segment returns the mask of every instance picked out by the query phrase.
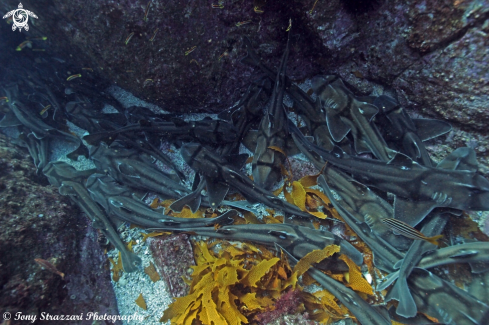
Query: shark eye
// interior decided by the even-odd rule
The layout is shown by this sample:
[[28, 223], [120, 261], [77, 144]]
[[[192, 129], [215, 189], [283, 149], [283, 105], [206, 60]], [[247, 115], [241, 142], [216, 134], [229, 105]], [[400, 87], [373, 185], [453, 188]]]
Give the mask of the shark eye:
[[290, 236], [287, 232], [281, 231], [269, 231], [268, 233], [273, 236], [277, 237], [277, 238], [285, 240], [289, 238]]

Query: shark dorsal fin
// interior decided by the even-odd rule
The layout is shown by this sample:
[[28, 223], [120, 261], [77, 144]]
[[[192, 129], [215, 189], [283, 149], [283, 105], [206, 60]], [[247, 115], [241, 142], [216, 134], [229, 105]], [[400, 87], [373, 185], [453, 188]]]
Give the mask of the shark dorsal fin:
[[248, 154], [238, 154], [234, 155], [230, 155], [226, 157], [226, 158], [230, 165], [231, 165], [239, 170], [244, 166], [249, 156]]
[[458, 148], [451, 153], [443, 160], [436, 167], [449, 170], [466, 170], [474, 172], [478, 171], [478, 164], [476, 159], [476, 155], [475, 151], [471, 148], [467, 147], [461, 147], [463, 148]]
[[433, 119], [415, 119], [414, 117], [413, 121], [416, 127], [418, 136], [422, 141], [426, 141], [433, 138], [437, 137], [451, 131], [452, 129], [451, 125], [447, 122], [439, 120]]
[[205, 177], [207, 189], [207, 194], [209, 198], [209, 201], [211, 208], [216, 209], [221, 203], [228, 192], [230, 187], [226, 185], [215, 181], [215, 180], [209, 177]]

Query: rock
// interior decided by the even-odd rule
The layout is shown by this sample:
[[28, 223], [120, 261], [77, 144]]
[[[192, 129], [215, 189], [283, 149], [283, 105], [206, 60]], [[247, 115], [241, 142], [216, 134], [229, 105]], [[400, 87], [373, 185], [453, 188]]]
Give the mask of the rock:
[[181, 297], [187, 295], [189, 291], [189, 286], [183, 281], [182, 276], [189, 276], [188, 271], [190, 266], [195, 265], [192, 246], [188, 238], [188, 235], [182, 234], [177, 235], [161, 236], [148, 239], [148, 244], [152, 253], [156, 269], [162, 278], [166, 280], [171, 293], [175, 297]]
[[[102, 314], [118, 314], [115, 298], [110, 281], [110, 274], [105, 256], [97, 241], [97, 233], [90, 225], [88, 218], [78, 211], [66, 197], [60, 196], [56, 188], [47, 185], [47, 180], [36, 175], [36, 170], [28, 153], [10, 143], [4, 135], [0, 133], [0, 224], [0, 288], [0, 305], [3, 310], [12, 313], [20, 312], [24, 315], [37, 315], [38, 320], [42, 311], [56, 316], [61, 314], [72, 315], [90, 312], [98, 312]], [[65, 274], [64, 281], [60, 276], [42, 268], [33, 260], [37, 258], [42, 258], [54, 264], [58, 270]], [[79, 324], [91, 324], [90, 320]], [[58, 323], [46, 321], [45, 324]]]

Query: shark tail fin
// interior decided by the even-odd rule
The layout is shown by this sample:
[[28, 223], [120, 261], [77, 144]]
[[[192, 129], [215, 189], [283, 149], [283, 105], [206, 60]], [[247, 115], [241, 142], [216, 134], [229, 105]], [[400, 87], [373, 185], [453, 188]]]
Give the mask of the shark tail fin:
[[407, 318], [414, 317], [417, 312], [417, 307], [408, 286], [407, 281], [405, 277], [400, 277], [397, 281], [394, 286], [388, 294], [387, 297], [389, 300], [393, 299], [399, 301], [398, 308], [397, 306], [396, 313], [399, 315]]
[[129, 251], [128, 251], [121, 254], [122, 259], [122, 263], [124, 271], [130, 273], [130, 272], [134, 272], [139, 270], [138, 265], [139, 267], [142, 263], [141, 259], [134, 253]]
[[442, 235], [436, 235], [438, 236], [428, 237], [426, 238], [426, 242], [427, 241], [430, 243], [434, 245], [439, 246], [439, 242], [438, 241], [444, 236]]

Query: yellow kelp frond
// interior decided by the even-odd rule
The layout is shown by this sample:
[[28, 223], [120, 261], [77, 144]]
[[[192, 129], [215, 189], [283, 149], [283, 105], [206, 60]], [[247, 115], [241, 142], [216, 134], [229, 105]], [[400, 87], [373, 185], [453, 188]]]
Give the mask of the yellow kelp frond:
[[303, 302], [306, 309], [307, 310], [311, 320], [315, 320], [321, 324], [328, 324], [334, 321], [345, 318], [344, 315], [348, 313], [347, 309], [339, 306], [335, 297], [326, 290], [321, 290], [323, 291], [318, 291], [312, 294], [305, 292], [301, 292]]
[[301, 178], [298, 182], [305, 188], [306, 188], [317, 185], [317, 179], [320, 175], [321, 174], [318, 174], [314, 175], [307, 175]]
[[330, 245], [320, 250], [314, 250], [310, 252], [298, 261], [293, 270], [295, 272], [297, 272], [298, 276], [304, 274], [313, 264], [318, 263], [327, 258], [340, 251], [340, 246], [336, 245]]
[[139, 296], [135, 301], [135, 303], [141, 308], [145, 310], [147, 310], [147, 306], [145, 301], [142, 295], [142, 294], [141, 292]]
[[113, 281], [118, 282], [121, 276], [121, 272], [123, 272], [123, 268], [122, 263], [121, 253], [119, 251], [118, 255], [118, 259], [116, 263], [112, 258], [109, 258], [110, 263], [112, 264], [112, 270], [113, 274], [112, 277]]
[[348, 286], [352, 288], [355, 291], [363, 293], [370, 295], [373, 295], [373, 289], [364, 277], [363, 277], [359, 266], [356, 265], [350, 258], [345, 255], [341, 255], [340, 258], [342, 260], [348, 265], [349, 269], [348, 282]]
[[151, 237], [155, 237], [167, 234], [168, 235], [172, 233], [170, 232], [162, 232], [154, 231], [156, 232], [146, 233], [139, 233], [141, 234], [143, 238], [143, 242], [146, 242], [147, 239]]
[[[327, 217], [325, 214], [319, 211], [309, 211], [306, 207], [307, 190], [314, 194], [320, 197], [317, 193], [321, 193], [319, 191], [308, 189], [306, 190], [302, 184], [298, 181], [294, 181], [292, 184], [292, 192], [290, 195], [293, 202], [288, 202], [296, 205], [300, 209], [309, 213], [321, 219], [326, 219]], [[285, 195], [286, 191], [284, 189], [284, 194], [287, 201], [291, 200]]]
[[219, 325], [224, 324], [234, 325], [247, 324], [255, 314], [268, 310], [273, 307], [274, 303], [288, 287], [295, 288], [297, 279], [293, 274], [285, 259], [276, 258], [265, 248], [247, 244], [237, 245], [232, 245], [224, 241], [219, 241], [212, 251], [206, 242], [197, 242], [195, 246], [196, 266], [191, 267], [193, 270], [189, 295], [176, 299], [164, 313], [161, 321], [171, 320], [171, 324], [191, 324], [196, 321], [206, 325]]
[[257, 282], [258, 282], [268, 273], [269, 269], [277, 263], [280, 259], [278, 258], [274, 258], [270, 260], [265, 260], [261, 262], [250, 271], [244, 281], [242, 282], [248, 286], [254, 287], [257, 287]]
[[152, 281], [152, 282], [156, 282], [160, 280], [160, 277], [153, 263], [151, 262], [150, 261], [150, 265], [144, 268], [145, 273], [149, 276]]
[[187, 218], [203, 218], [204, 216], [204, 210], [202, 209], [197, 210], [195, 213], [192, 213], [192, 212], [188, 206], [185, 206], [180, 213], [176, 213], [174, 212], [171, 214], [170, 215], [174, 217]]

